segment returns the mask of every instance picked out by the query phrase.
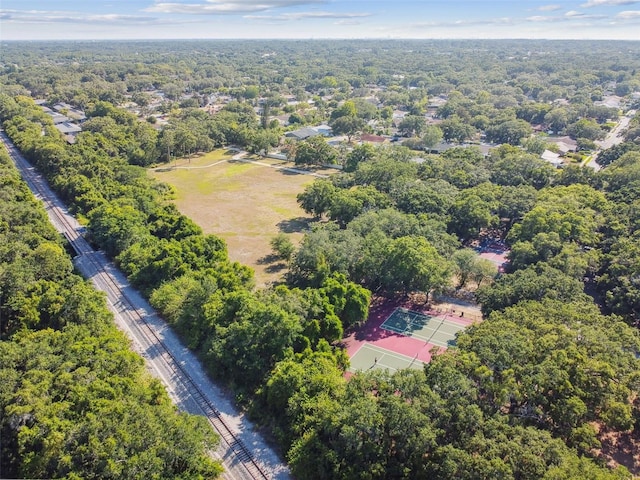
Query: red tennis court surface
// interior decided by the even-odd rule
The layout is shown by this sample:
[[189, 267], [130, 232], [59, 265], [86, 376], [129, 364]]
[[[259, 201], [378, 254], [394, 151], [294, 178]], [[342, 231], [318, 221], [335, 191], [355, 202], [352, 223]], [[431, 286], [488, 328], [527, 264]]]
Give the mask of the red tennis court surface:
[[[380, 327], [397, 307], [401, 307], [466, 327], [474, 322], [471, 318], [462, 316], [467, 309], [448, 304], [443, 304], [440, 311], [438, 305], [432, 306], [415, 304], [408, 300], [389, 299], [380, 297], [375, 297], [372, 303], [368, 320], [360, 329], [352, 333], [344, 339], [349, 357], [353, 358], [361, 350], [371, 352], [376, 351], [382, 354], [385, 350], [391, 352], [390, 356], [398, 358], [397, 354], [407, 357], [407, 363], [415, 367], [430, 361], [434, 347], [438, 351], [444, 351], [444, 348], [421, 339], [394, 332]], [[351, 371], [373, 368], [381, 368], [377, 361], [377, 355], [374, 361], [368, 366], [354, 364]], [[367, 348], [362, 349], [366, 344]]]
[[480, 257], [487, 259], [495, 264], [500, 272], [504, 272], [504, 266], [508, 261], [507, 257], [509, 253], [509, 250], [503, 242], [498, 240], [484, 240], [476, 249]]

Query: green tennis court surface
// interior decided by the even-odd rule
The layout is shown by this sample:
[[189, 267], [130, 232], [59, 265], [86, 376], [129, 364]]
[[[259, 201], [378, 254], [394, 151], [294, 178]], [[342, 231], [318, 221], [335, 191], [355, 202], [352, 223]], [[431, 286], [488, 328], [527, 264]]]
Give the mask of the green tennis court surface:
[[441, 317], [436, 317], [424, 314], [399, 307], [395, 309], [389, 317], [382, 323], [381, 328], [424, 341], [440, 347], [448, 347], [455, 346], [455, 336], [458, 331], [463, 330], [466, 326], [446, 320], [446, 314]]
[[419, 369], [423, 369], [423, 362], [407, 356], [392, 352], [368, 343], [363, 345], [350, 359], [351, 365], [349, 370], [352, 372], [361, 371], [365, 371], [373, 369], [379, 369], [388, 370], [392, 373], [400, 369], [412, 368]]

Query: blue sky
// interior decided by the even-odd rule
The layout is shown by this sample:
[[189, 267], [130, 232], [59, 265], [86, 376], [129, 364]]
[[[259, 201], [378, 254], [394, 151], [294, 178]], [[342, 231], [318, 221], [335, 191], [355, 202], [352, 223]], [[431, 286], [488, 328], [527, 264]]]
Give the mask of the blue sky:
[[0, 40], [45, 39], [253, 38], [524, 38], [640, 40], [640, 0], [563, 0], [559, 1], [513, 0], [386, 0], [65, 0], [0, 0]]

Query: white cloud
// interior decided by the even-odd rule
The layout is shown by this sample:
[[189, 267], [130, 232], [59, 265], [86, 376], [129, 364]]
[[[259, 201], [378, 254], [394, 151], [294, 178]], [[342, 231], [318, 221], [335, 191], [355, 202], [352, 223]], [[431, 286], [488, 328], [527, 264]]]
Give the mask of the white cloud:
[[625, 20], [640, 19], [640, 11], [622, 11], [615, 16], [615, 18]]
[[311, 12], [284, 13], [280, 15], [245, 15], [243, 18], [255, 20], [273, 20], [282, 21], [299, 20], [309, 18], [320, 18], [341, 19], [345, 20], [359, 18], [368, 17], [372, 15], [371, 13], [343, 13], [320, 11], [314, 11]]
[[564, 21], [566, 20], [566, 18], [558, 16], [531, 16], [524, 19], [529, 22], [542, 23], [546, 23]]
[[520, 17], [505, 17], [477, 20], [461, 20], [445, 22], [425, 22], [411, 25], [411, 28], [443, 28], [489, 26], [512, 26], [526, 24], [535, 24], [542, 25], [546, 24], [569, 23], [574, 24], [579, 20], [602, 20], [610, 17], [603, 15], [588, 15], [578, 11], [573, 10], [561, 15], [535, 15], [524, 18]]
[[36, 11], [0, 10], [0, 15], [3, 21], [14, 23], [35, 24], [58, 23], [87, 24], [140, 24], [145, 25], [162, 23], [158, 18], [149, 16], [124, 15], [118, 14], [88, 15], [80, 14], [72, 12], [56, 12]]
[[347, 13], [325, 12], [302, 12], [298, 13], [290, 13], [284, 14], [285, 16], [298, 19], [301, 18], [350, 18], [367, 17], [373, 15], [370, 13]]
[[556, 11], [561, 9], [564, 8], [560, 5], [552, 4], [554, 5], [544, 5], [538, 8], [539, 11]]
[[571, 10], [562, 15], [547, 16], [537, 15], [528, 17], [524, 20], [528, 22], [539, 23], [551, 23], [566, 22], [580, 20], [600, 20], [605, 19], [610, 17], [603, 15], [589, 15], [575, 10]]
[[602, 19], [609, 18], [605, 15], [589, 15], [579, 11], [571, 10], [573, 11], [569, 11], [564, 14], [565, 18], [569, 20], [574, 20], [578, 19], [582, 20], [589, 19]]
[[326, 4], [328, 0], [266, 0], [262, 1], [244, 0], [234, 0], [230, 1], [218, 0], [209, 0], [205, 3], [196, 3], [192, 4], [157, 2], [153, 6], [147, 7], [144, 11], [156, 13], [188, 14], [197, 15], [235, 15], [281, 8], [296, 6]]
[[482, 26], [486, 26], [501, 25], [506, 26], [518, 23], [518, 20], [510, 17], [499, 17], [499, 18], [476, 20], [461, 20], [441, 22], [442, 21], [424, 22], [409, 24], [406, 28], [414, 29], [433, 28], [452, 28], [456, 27], [460, 28]]
[[586, 3], [579, 5], [584, 8], [603, 6], [612, 6], [629, 5], [637, 3], [640, 3], [640, 0], [588, 0]]
[[343, 26], [353, 26], [360, 25], [363, 23], [356, 20], [339, 20], [333, 23], [334, 25]]
[[0, 9], [0, 12], [4, 14], [22, 14], [26, 15], [27, 14], [31, 15], [42, 14], [50, 15], [63, 14], [69, 14], [69, 11], [54, 11], [32, 10], [26, 10], [4, 9]]

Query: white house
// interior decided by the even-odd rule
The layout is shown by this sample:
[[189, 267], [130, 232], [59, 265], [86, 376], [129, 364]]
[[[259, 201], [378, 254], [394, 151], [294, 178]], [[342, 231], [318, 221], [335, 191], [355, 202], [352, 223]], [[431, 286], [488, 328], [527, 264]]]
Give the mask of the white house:
[[563, 163], [563, 162], [559, 154], [553, 152], [549, 150], [545, 150], [541, 156], [542, 159], [548, 162], [556, 167], [560, 167]]

